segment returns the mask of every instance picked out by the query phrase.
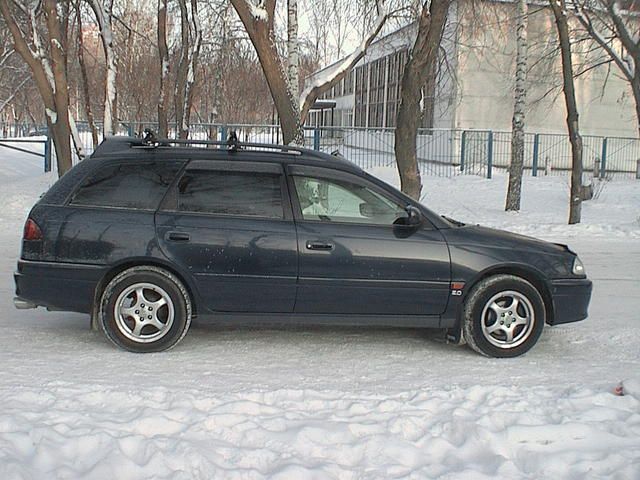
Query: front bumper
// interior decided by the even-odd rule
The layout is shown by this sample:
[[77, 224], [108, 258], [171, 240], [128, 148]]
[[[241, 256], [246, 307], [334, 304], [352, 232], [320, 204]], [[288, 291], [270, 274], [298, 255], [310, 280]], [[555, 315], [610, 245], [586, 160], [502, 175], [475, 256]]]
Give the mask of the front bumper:
[[579, 321], [588, 317], [588, 308], [592, 291], [592, 282], [585, 278], [582, 279], [560, 279], [551, 281], [553, 305], [553, 316], [546, 322], [551, 325], [555, 325]]
[[52, 310], [60, 310], [87, 313], [91, 311], [95, 289], [104, 272], [104, 268], [100, 266], [71, 264], [20, 260], [14, 276], [16, 287], [16, 296], [13, 304], [20, 309], [42, 306]]

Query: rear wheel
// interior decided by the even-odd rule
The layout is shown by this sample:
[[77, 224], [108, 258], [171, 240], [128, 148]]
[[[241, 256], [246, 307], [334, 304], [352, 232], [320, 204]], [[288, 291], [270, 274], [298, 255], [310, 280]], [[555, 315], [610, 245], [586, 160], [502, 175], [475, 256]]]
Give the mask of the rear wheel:
[[497, 275], [483, 280], [474, 287], [465, 302], [463, 314], [463, 327], [465, 340], [474, 350], [484, 355], [494, 357], [515, 357], [527, 352], [537, 341], [542, 331], [545, 321], [545, 306], [541, 295], [531, 283], [519, 277], [511, 275]]
[[149, 266], [138, 266], [126, 270], [115, 276], [106, 287], [101, 298], [99, 316], [100, 323], [107, 337], [116, 345], [127, 350], [141, 353], [162, 351], [173, 347], [185, 336], [191, 321], [191, 304], [189, 295], [184, 286], [174, 275], [160, 268]]

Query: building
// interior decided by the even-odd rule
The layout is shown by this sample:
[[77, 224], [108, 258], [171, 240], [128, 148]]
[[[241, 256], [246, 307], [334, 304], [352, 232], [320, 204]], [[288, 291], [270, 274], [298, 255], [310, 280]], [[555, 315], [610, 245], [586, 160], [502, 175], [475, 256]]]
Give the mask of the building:
[[[437, 129], [506, 131], [511, 130], [516, 46], [515, 29], [516, 6], [508, 0], [460, 0], [452, 5], [444, 35], [436, 84], [428, 91], [423, 92], [423, 127]], [[336, 103], [334, 112], [312, 111], [306, 125], [381, 128], [395, 126], [403, 70], [409, 50], [415, 39], [416, 27], [414, 23], [372, 43], [367, 54], [345, 78], [322, 98]], [[574, 44], [574, 59], [576, 72], [586, 71], [575, 79], [582, 134], [616, 137], [637, 137], [638, 128], [633, 98], [629, 85], [616, 71], [612, 64], [589, 68], [603, 58], [601, 53], [586, 41]], [[529, 63], [526, 131], [545, 134], [566, 133], [566, 115], [561, 85], [561, 67], [555, 23], [551, 9], [540, 3], [530, 6], [529, 25]]]

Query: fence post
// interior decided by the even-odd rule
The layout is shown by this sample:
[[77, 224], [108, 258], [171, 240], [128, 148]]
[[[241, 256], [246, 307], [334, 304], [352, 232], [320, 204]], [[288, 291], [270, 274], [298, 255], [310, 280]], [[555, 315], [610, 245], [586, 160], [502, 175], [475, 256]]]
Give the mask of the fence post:
[[532, 170], [532, 176], [536, 177], [537, 175], [538, 168], [539, 152], [539, 138], [540, 134], [535, 134], [534, 137], [533, 151]]
[[461, 138], [461, 143], [460, 164], [460, 171], [462, 172], [464, 171], [465, 163], [466, 138], [466, 131], [462, 131]]
[[606, 173], [606, 165], [607, 149], [607, 145], [608, 139], [606, 136], [603, 140], [602, 145], [602, 149], [601, 160], [600, 169], [599, 174], [600, 172], [600, 178], [604, 178]]
[[593, 172], [592, 177], [595, 178], [599, 178], [600, 176], [600, 158], [597, 156], [596, 155], [594, 162], [593, 168]]
[[313, 135], [313, 149], [317, 151], [321, 150], [320, 149], [320, 129], [316, 127], [314, 130]]
[[488, 133], [487, 156], [487, 178], [490, 179], [492, 178], [492, 174], [493, 152], [493, 131], [489, 131]]
[[640, 159], [637, 160], [636, 178], [636, 179], [640, 179]]
[[47, 127], [47, 132], [46, 139], [44, 145], [44, 172], [50, 172], [52, 167], [52, 141], [51, 137], [49, 133], [49, 129]]

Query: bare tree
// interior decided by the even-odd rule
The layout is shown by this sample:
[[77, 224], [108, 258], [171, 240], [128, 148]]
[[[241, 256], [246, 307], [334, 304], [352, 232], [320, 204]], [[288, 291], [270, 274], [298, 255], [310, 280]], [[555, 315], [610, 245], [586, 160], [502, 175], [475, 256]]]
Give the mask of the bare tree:
[[181, 14], [181, 40], [180, 59], [177, 72], [176, 89], [176, 117], [178, 125], [179, 138], [187, 138], [189, 133], [190, 115], [193, 102], [193, 90], [200, 49], [202, 40], [200, 21], [198, 17], [197, 0], [178, 0]]
[[[623, 10], [622, 2], [618, 0], [570, 0], [572, 5], [575, 16], [591, 38], [599, 45], [618, 68], [631, 87], [635, 102], [636, 114], [639, 131], [640, 127], [640, 45], [638, 18], [637, 13]], [[626, 4], [634, 8], [635, 2], [630, 3]]]
[[287, 0], [287, 71], [288, 81], [294, 101], [298, 103], [300, 85], [299, 82], [299, 51], [298, 28], [298, 0]]
[[113, 0], [87, 0], [95, 15], [100, 31], [105, 58], [106, 66], [106, 72], [104, 108], [103, 130], [104, 136], [117, 134], [117, 57], [114, 42], [114, 32], [113, 25], [114, 21], [113, 4]]
[[398, 169], [400, 175], [402, 191], [411, 197], [419, 200], [422, 188], [420, 173], [418, 166], [416, 146], [418, 126], [421, 120], [420, 107], [421, 93], [423, 89], [430, 81], [433, 86], [437, 73], [437, 67], [438, 53], [451, 0], [431, 0], [428, 6], [424, 4], [418, 22], [418, 30], [415, 42], [406, 63], [401, 84], [401, 96], [397, 119], [397, 126], [395, 132], [395, 150]]
[[158, 133], [160, 138], [168, 138], [168, 93], [170, 66], [169, 59], [169, 51], [167, 43], [167, 12], [168, 0], [158, 0], [157, 7], [157, 33], [158, 51], [160, 63], [160, 85], [157, 110], [158, 110], [158, 125], [159, 123]]
[[283, 59], [278, 51], [275, 32], [275, 12], [276, 0], [259, 0], [256, 4], [255, 0], [231, 0], [253, 44], [264, 72], [281, 124], [284, 142], [302, 144], [304, 140], [302, 126], [310, 109], [318, 97], [342, 80], [348, 72], [364, 55], [368, 47], [381, 30], [389, 15], [386, 5], [382, 0], [376, 2], [377, 13], [370, 29], [359, 46], [355, 48], [349, 56], [309, 84], [298, 98], [292, 85]]
[[528, 61], [527, 52], [528, 7], [527, 0], [517, 0], [517, 7], [516, 46], [517, 44], [516, 61], [514, 107], [512, 122], [511, 159], [509, 173], [509, 179], [505, 211], [520, 211], [522, 178], [524, 169], [525, 125], [526, 87], [527, 65]]
[[98, 145], [99, 139], [98, 134], [98, 130], [95, 123], [91, 102], [91, 95], [89, 85], [89, 80], [85, 58], [84, 37], [82, 17], [82, 4], [78, 1], [75, 6], [77, 29], [77, 52], [80, 71], [80, 81], [83, 99], [85, 114], [87, 118], [88, 125], [92, 135], [92, 142], [94, 149]]
[[557, 28], [561, 53], [564, 96], [567, 113], [567, 126], [571, 145], [572, 159], [570, 198], [569, 224], [579, 223], [581, 219], [581, 204], [583, 199], [582, 176], [582, 168], [583, 146], [579, 128], [579, 116], [575, 94], [573, 65], [571, 55], [571, 41], [569, 33], [566, 4], [564, 0], [548, 0], [553, 11]]
[[[117, 13], [114, 17], [114, 45], [118, 68], [116, 81], [118, 117], [131, 121], [137, 131], [141, 131], [144, 127], [145, 121], [156, 118], [160, 78], [158, 66], [158, 50], [156, 42], [157, 32], [157, 5], [153, 2], [140, 2], [136, 0], [119, 0]], [[104, 89], [104, 80], [99, 79], [100, 86]]]
[[[233, 40], [231, 27], [230, 16], [232, 7], [227, 2], [222, 8], [219, 27], [220, 28], [219, 45], [215, 57], [214, 63], [216, 67], [213, 72], [211, 85], [213, 90], [210, 120], [212, 123], [225, 116], [222, 107], [224, 98], [223, 91], [225, 90], [226, 80], [225, 74], [229, 74], [229, 43]], [[217, 131], [211, 133], [212, 139], [217, 135]], [[248, 66], [247, 64], [242, 66]]]
[[4, 115], [5, 109], [10, 110], [13, 116], [15, 109], [6, 107], [14, 107], [18, 99], [33, 83], [31, 75], [28, 68], [16, 53], [13, 45], [13, 41], [10, 31], [4, 26], [3, 18], [0, 14], [0, 114]]
[[[19, 3], [15, 1], [0, 1], [0, 11], [12, 35], [15, 49], [29, 66], [31, 70], [46, 110], [46, 120], [53, 139], [57, 158], [58, 174], [62, 175], [71, 168], [72, 163], [70, 138], [72, 133], [69, 118], [69, 99], [66, 72], [66, 56], [64, 51], [61, 24], [55, 0], [43, 0], [41, 11], [39, 3], [31, 4]], [[43, 17], [48, 38], [47, 47], [41, 37], [38, 23], [41, 13]], [[14, 16], [15, 8], [21, 15], [21, 22]]]

